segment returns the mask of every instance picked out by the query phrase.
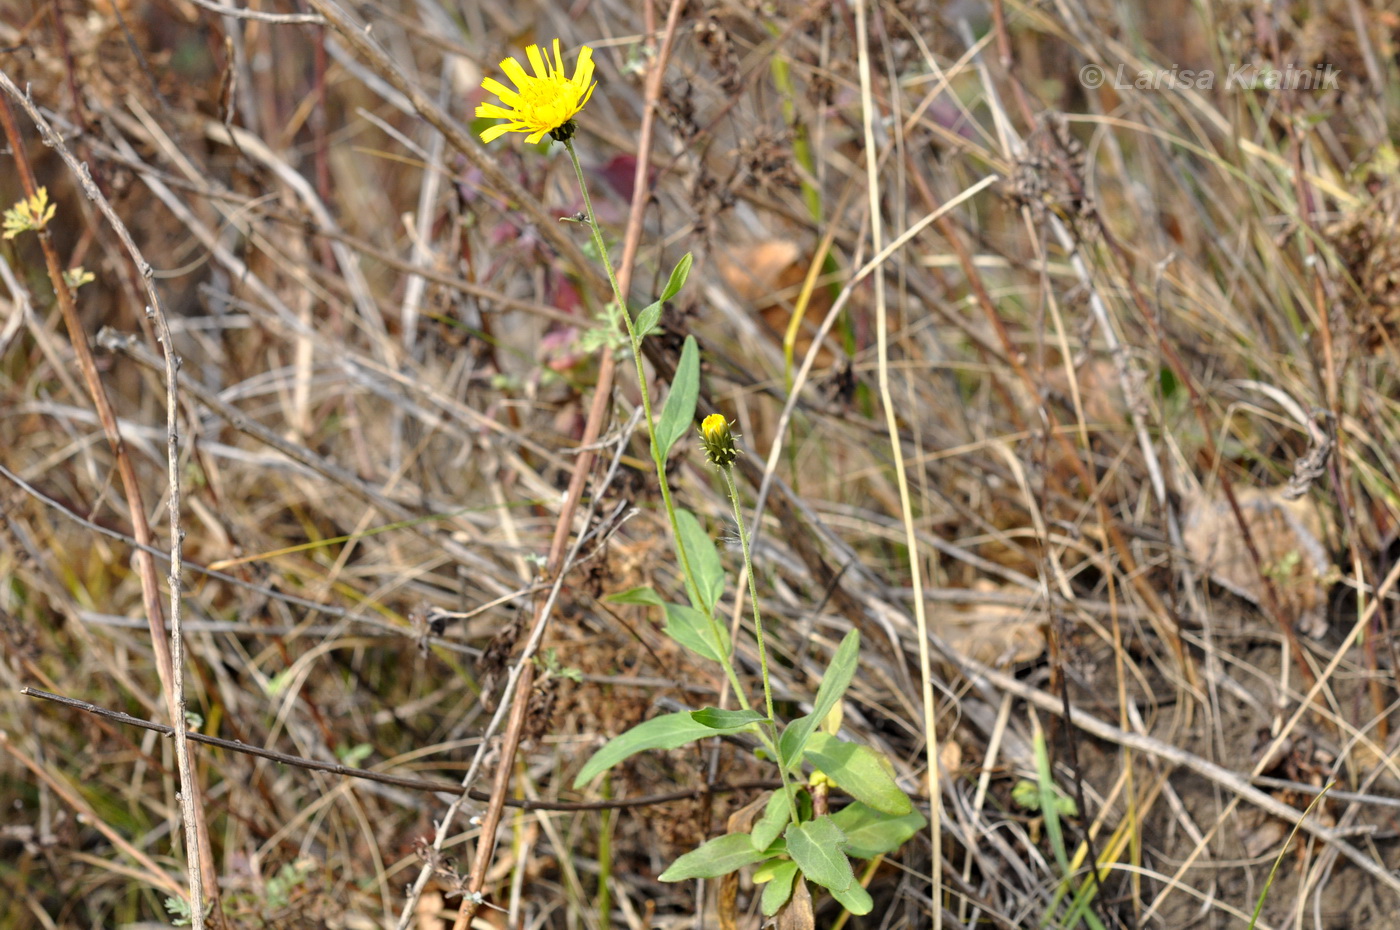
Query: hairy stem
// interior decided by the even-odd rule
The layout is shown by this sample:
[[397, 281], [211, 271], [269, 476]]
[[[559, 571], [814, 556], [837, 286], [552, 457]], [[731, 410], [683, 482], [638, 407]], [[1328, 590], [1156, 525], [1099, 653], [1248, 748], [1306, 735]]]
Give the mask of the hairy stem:
[[[688, 594], [697, 603], [700, 588], [681, 537], [674, 504], [666, 477], [665, 464], [655, 438], [655, 424], [652, 404], [642, 360], [641, 335], [637, 331], [617, 281], [602, 233], [594, 214], [588, 188], [571, 139], [563, 142], [570, 157], [584, 202], [585, 219], [612, 288], [618, 316], [624, 325], [631, 346], [636, 376], [642, 400], [646, 425], [651, 444], [652, 459], [656, 469], [664, 506], [670, 523]], [[721, 663], [741, 708], [749, 709], [750, 705], [729, 657], [724, 655]], [[706, 611], [708, 621], [715, 630], [717, 642], [723, 641], [718, 637], [718, 625], [711, 611]], [[768, 713], [772, 720], [771, 698]], [[765, 671], [765, 689], [768, 683]]]

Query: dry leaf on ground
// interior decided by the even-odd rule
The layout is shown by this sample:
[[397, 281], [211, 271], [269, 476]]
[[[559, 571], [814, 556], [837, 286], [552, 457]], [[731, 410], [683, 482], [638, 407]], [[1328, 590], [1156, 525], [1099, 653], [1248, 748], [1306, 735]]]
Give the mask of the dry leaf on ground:
[[[1236, 498], [1258, 553], [1263, 572], [1273, 583], [1282, 607], [1303, 633], [1316, 638], [1325, 632], [1328, 576], [1334, 566], [1322, 541], [1326, 536], [1326, 517], [1310, 499], [1286, 500], [1283, 488], [1236, 490]], [[1264, 583], [1229, 503], [1223, 496], [1193, 495], [1184, 503], [1182, 524], [1183, 540], [1188, 554], [1215, 583], [1258, 605], [1266, 602]]]
[[[974, 604], [957, 611], [942, 610], [936, 613], [939, 634], [959, 653], [987, 665], [998, 666], [1032, 661], [1040, 657], [1045, 649], [1045, 639], [1039, 615], [1021, 608], [992, 604]], [[983, 582], [973, 587], [975, 591], [999, 591], [995, 584]]]

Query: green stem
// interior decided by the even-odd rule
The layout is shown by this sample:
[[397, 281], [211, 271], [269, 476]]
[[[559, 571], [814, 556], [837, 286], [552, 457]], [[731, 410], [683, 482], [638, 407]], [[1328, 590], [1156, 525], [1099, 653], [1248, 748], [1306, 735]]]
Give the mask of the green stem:
[[[720, 468], [732, 506], [741, 544], [747, 578], [763, 687], [767, 723], [771, 731], [772, 747], [779, 769], [784, 791], [789, 792], [787, 763], [782, 757], [778, 728], [773, 702], [767, 654], [760, 608], [758, 600], [756, 578], [753, 569], [748, 535], [737, 490], [732, 474], [732, 464]], [[790, 814], [794, 824], [799, 823], [795, 804], [790, 804]], [[796, 800], [789, 793], [790, 802]]]
[[[605, 809], [601, 813], [601, 817], [598, 846], [599, 875], [597, 897], [597, 907], [600, 926], [603, 930], [609, 930], [611, 901], [610, 879], [613, 872], [612, 837], [615, 811]], [[611, 781], [611, 775], [606, 775], [602, 784], [602, 799], [611, 800], [613, 796]]]
[[[701, 603], [698, 594], [700, 589], [683, 542], [665, 471], [665, 465], [655, 439], [655, 427], [652, 405], [642, 360], [641, 335], [637, 333], [608, 254], [607, 247], [593, 210], [588, 188], [571, 139], [563, 142], [573, 165], [583, 199], [585, 217], [612, 289], [617, 312], [629, 337], [637, 380], [640, 390], [653, 461], [658, 477], [664, 505], [671, 526], [676, 551], [679, 556], [687, 590], [694, 603]], [[721, 663], [737, 699], [744, 710], [751, 706], [728, 656]], [[706, 611], [709, 622], [714, 629], [717, 642], [723, 642], [718, 633], [718, 623], [711, 612]], [[772, 714], [770, 697], [768, 714], [771, 722]], [[765, 672], [765, 689], [768, 680]]]

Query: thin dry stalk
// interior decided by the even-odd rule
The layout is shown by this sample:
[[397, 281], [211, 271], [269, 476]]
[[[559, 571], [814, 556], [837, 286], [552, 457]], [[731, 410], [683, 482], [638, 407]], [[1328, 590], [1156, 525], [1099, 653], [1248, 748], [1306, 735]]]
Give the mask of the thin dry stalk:
[[[180, 810], [185, 833], [190, 913], [195, 930], [203, 930], [205, 915], [205, 874], [217, 875], [200, 788], [193, 777], [183, 723], [186, 713], [184, 673], [185, 649], [182, 633], [182, 542], [178, 408], [178, 368], [170, 328], [156, 289], [151, 285], [151, 267], [143, 258], [122, 221], [59, 136], [7, 75], [0, 71], [0, 89], [24, 109], [48, 146], [60, 155], [90, 200], [98, 206], [125, 246], [147, 289], [147, 312], [155, 322], [164, 349], [166, 388], [167, 499], [170, 517], [170, 639], [168, 644], [157, 596], [154, 561], [143, 549], [137, 553], [157, 667], [175, 731], [174, 742], [180, 785]], [[153, 541], [135, 473], [123, 449], [114, 413], [102, 385], [64, 271], [47, 229], [38, 229], [48, 272], [86, 385], [117, 458], [137, 540], [145, 546]], [[15, 156], [26, 197], [34, 197], [37, 187], [8, 99], [0, 95], [0, 120]], [[208, 884], [213, 913], [218, 913], [220, 897], [216, 881]]]

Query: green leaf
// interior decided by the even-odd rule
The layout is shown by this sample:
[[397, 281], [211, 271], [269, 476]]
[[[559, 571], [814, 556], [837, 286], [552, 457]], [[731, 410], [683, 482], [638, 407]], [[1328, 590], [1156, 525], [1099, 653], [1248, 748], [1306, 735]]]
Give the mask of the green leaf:
[[604, 600], [610, 603], [665, 607], [665, 603], [655, 591], [648, 586], [637, 586], [624, 591], [607, 595]]
[[755, 710], [729, 710], [712, 707], [707, 707], [690, 713], [692, 719], [709, 728], [730, 730], [761, 722], [767, 719], [763, 713]]
[[716, 546], [693, 513], [684, 509], [677, 509], [676, 514], [680, 540], [686, 551], [690, 566], [699, 584], [699, 603], [693, 605], [697, 609], [713, 616], [725, 586], [725, 572]]
[[858, 883], [854, 883], [849, 888], [838, 891], [832, 890], [832, 896], [847, 910], [856, 915], [863, 915], [869, 913], [873, 908], [873, 901], [867, 891]]
[[663, 308], [663, 302], [659, 300], [646, 306], [638, 315], [634, 323], [634, 328], [639, 340], [648, 336], [658, 324]]
[[787, 851], [808, 879], [834, 892], [848, 890], [856, 881], [850, 862], [844, 851], [847, 839], [829, 815], [805, 823], [789, 826], [786, 831]]
[[684, 286], [693, 263], [693, 254], [687, 253], [677, 264], [673, 270], [667, 284], [660, 297], [641, 311], [637, 316], [634, 326], [639, 339], [645, 337], [658, 324], [663, 308], [663, 304], [674, 297]]
[[871, 859], [898, 848], [913, 835], [926, 827], [927, 822], [921, 812], [914, 810], [900, 817], [894, 817], [880, 812], [860, 802], [856, 802], [832, 815], [832, 819], [845, 834], [849, 844], [847, 851], [851, 856], [862, 859]]
[[731, 641], [727, 628], [700, 611], [693, 608], [677, 604], [665, 604], [667, 622], [664, 632], [678, 643], [700, 656], [718, 662], [724, 661], [730, 655]]
[[673, 749], [702, 738], [740, 732], [748, 726], [725, 729], [716, 729], [697, 722], [688, 711], [660, 716], [644, 722], [611, 740], [587, 761], [574, 780], [573, 787], [577, 789], [625, 759], [639, 752], [652, 749]]
[[1038, 784], [1026, 779], [1021, 779], [1013, 787], [1011, 794], [1011, 799], [1013, 803], [1022, 808], [1034, 812], [1040, 809], [1041, 802]]
[[658, 460], [663, 463], [677, 440], [690, 431], [699, 390], [699, 366], [698, 347], [693, 336], [687, 336], [671, 387], [654, 434], [654, 450]]
[[[769, 870], [770, 875], [761, 898], [762, 913], [766, 916], [773, 916], [791, 896], [794, 880], [798, 872], [797, 864], [790, 860], [775, 861]], [[755, 882], [761, 881], [756, 873]]]
[[189, 926], [192, 922], [192, 910], [189, 902], [172, 896], [164, 898], [164, 905], [168, 913], [174, 917], [173, 926]]
[[752, 874], [753, 884], [763, 884], [773, 879], [790, 860], [775, 858], [771, 858], [761, 863], [756, 865]]
[[[1013, 787], [1011, 794], [1011, 802], [1024, 809], [1034, 812], [1041, 811], [1042, 799], [1040, 785], [1027, 779], [1021, 779]], [[1078, 808], [1076, 801], [1064, 793], [1057, 785], [1053, 785], [1054, 807], [1062, 817], [1078, 817]]]
[[352, 767], [358, 767], [362, 761], [373, 753], [373, 746], [367, 743], [361, 743], [353, 746], [342, 744], [337, 747], [335, 751], [342, 764]]
[[1056, 802], [1056, 795], [1059, 790], [1054, 781], [1046, 742], [1038, 721], [1033, 734], [1033, 750], [1037, 768], [1037, 780], [1039, 787], [1041, 813], [1044, 815], [1044, 824], [1047, 837], [1063, 875], [1068, 877], [1071, 873], [1059, 817], [1059, 808]]
[[275, 674], [269, 679], [264, 687], [269, 696], [276, 697], [282, 693], [297, 674], [297, 669], [294, 667], [285, 669]]
[[856, 799], [879, 811], [896, 816], [907, 814], [913, 810], [912, 802], [896, 783], [883, 756], [866, 746], [844, 741], [823, 732], [817, 732], [810, 735], [805, 757], [815, 768], [825, 774], [838, 786]]
[[688, 252], [678, 261], [671, 274], [667, 284], [659, 298], [661, 302], [669, 301], [678, 294], [685, 284], [693, 264], [693, 254]]
[[783, 730], [779, 740], [779, 753], [783, 764], [791, 771], [797, 772], [799, 768], [796, 763], [801, 757], [807, 739], [818, 723], [813, 715], [809, 714], [792, 720]]
[[768, 858], [764, 852], [754, 848], [748, 834], [728, 834], [707, 842], [696, 849], [677, 858], [659, 877], [660, 881], [675, 882], [698, 878], [713, 878], [729, 873], [741, 867]]
[[770, 798], [763, 815], [754, 826], [750, 834], [756, 849], [766, 849], [782, 834], [785, 827], [791, 820], [791, 788], [777, 790]]
[[845, 637], [836, 651], [819, 687], [815, 702], [813, 713], [792, 721], [785, 729], [780, 739], [779, 749], [783, 764], [792, 768], [800, 758], [811, 734], [836, 704], [842, 698], [852, 679], [857, 668], [859, 649], [859, 632], [853, 628]]

